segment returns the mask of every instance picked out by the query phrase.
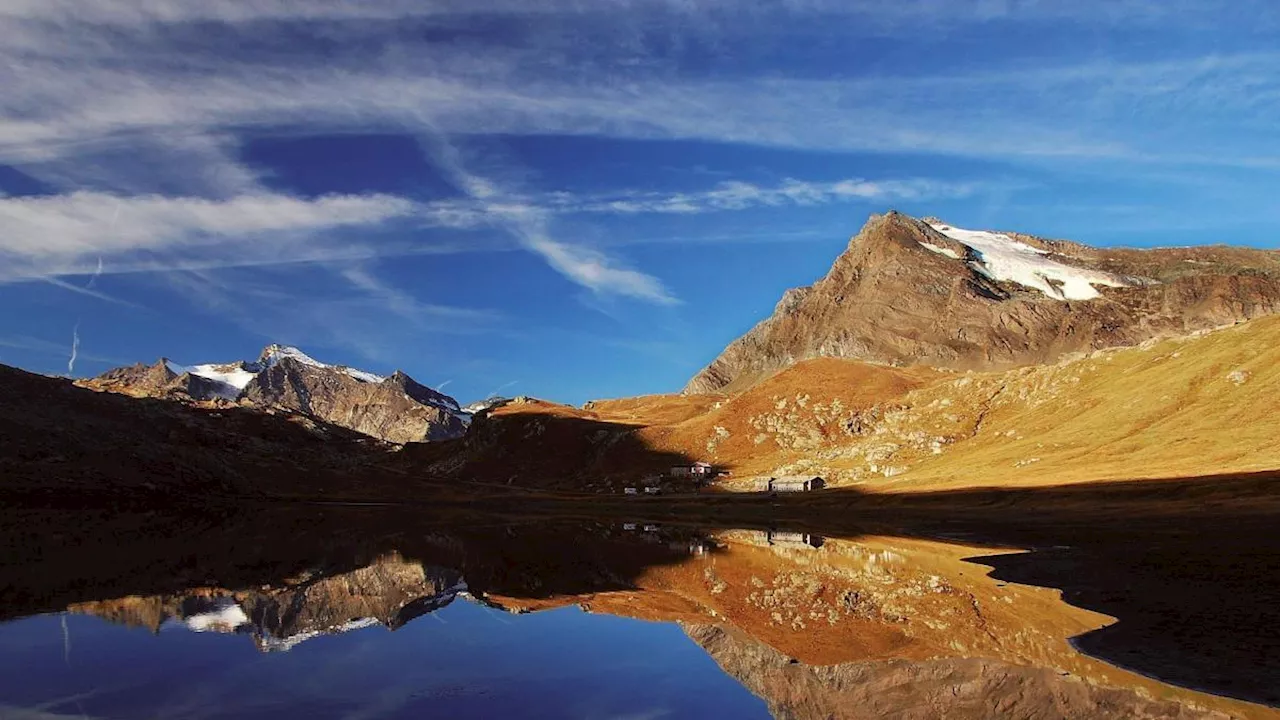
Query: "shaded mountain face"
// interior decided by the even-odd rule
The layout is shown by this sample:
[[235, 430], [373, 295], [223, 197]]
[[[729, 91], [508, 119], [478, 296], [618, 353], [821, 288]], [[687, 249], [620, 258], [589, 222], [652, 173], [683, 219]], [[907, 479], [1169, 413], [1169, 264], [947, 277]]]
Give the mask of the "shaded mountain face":
[[164, 358], [149, 366], [141, 364], [114, 369], [84, 384], [91, 387], [134, 395], [194, 401], [231, 402], [262, 408], [280, 408], [306, 415], [389, 442], [404, 443], [457, 438], [465, 433], [469, 418], [453, 398], [426, 387], [399, 370], [388, 378], [351, 368], [320, 363], [295, 348], [271, 344], [255, 362], [180, 366]]
[[821, 281], [786, 292], [769, 317], [730, 345], [686, 385], [685, 393], [730, 392], [745, 389], [773, 372], [812, 357], [839, 357], [898, 365], [920, 364], [955, 369], [997, 369], [1054, 361], [1069, 353], [1139, 344], [1151, 338], [1178, 335], [1280, 312], [1280, 252], [1218, 246], [1143, 250], [1094, 248], [1071, 242], [1046, 240], [1026, 235], [963, 230], [933, 219], [920, 220], [892, 212], [871, 218]]

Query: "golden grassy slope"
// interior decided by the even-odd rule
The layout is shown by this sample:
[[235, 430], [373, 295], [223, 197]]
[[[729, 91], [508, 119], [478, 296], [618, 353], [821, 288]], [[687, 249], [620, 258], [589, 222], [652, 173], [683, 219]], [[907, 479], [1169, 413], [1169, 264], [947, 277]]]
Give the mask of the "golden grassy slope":
[[[1280, 318], [1267, 318], [1206, 334], [1099, 353], [1060, 364], [1007, 371], [946, 376], [844, 422], [860, 426], [815, 448], [797, 465], [805, 470], [826, 474], [838, 484], [861, 484], [875, 490], [997, 485], [1022, 486], [1123, 479], [1185, 477], [1280, 468]], [[791, 419], [790, 430], [814, 425], [815, 419], [801, 415]], [[777, 444], [788, 440], [775, 433], [770, 439]]]
[[589, 403], [589, 408], [601, 418], [613, 422], [648, 425], [659, 424], [674, 424], [696, 417], [712, 410], [729, 397], [722, 394], [685, 395], [677, 394], [661, 394], [618, 399], [598, 400]]
[[[1197, 337], [1169, 340], [1140, 347], [1099, 353], [1073, 362], [941, 382], [908, 399], [921, 411], [920, 423], [954, 432], [975, 429], [977, 417], [984, 418], [973, 437], [963, 438], [937, 456], [924, 458], [898, 479], [894, 486], [1032, 485], [1117, 479], [1183, 477], [1280, 468], [1280, 318], [1265, 318]], [[939, 412], [936, 406], [946, 399], [954, 401], [949, 413]], [[960, 415], [964, 419], [952, 423], [947, 415]]]
[[1197, 336], [1096, 353], [1054, 365], [984, 373], [946, 372], [923, 367], [897, 368], [835, 358], [803, 361], [734, 396], [665, 395], [592, 402], [585, 410], [540, 401], [498, 409], [491, 442], [471, 447], [450, 466], [472, 479], [537, 485], [543, 476], [558, 487], [609, 490], [681, 460], [704, 459], [733, 472], [726, 489], [750, 489], [753, 475], [819, 473], [833, 485], [857, 485], [873, 492], [975, 486], [1027, 486], [1124, 479], [1186, 477], [1280, 469], [1280, 318], [1274, 316]]

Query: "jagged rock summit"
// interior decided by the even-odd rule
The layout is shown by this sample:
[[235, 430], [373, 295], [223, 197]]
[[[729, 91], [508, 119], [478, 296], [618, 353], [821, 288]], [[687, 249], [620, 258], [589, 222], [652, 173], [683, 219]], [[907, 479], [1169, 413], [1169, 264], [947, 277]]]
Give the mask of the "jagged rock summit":
[[464, 435], [470, 418], [453, 398], [426, 387], [399, 370], [386, 377], [349, 367], [319, 362], [295, 347], [273, 344], [266, 347], [256, 361], [184, 366], [163, 358], [152, 365], [139, 364], [111, 370], [84, 384], [90, 387], [140, 396], [194, 401], [238, 403], [263, 408], [283, 408], [390, 442], [401, 443], [448, 439]]
[[894, 211], [872, 216], [823, 278], [811, 286], [787, 290], [771, 315], [729, 346], [686, 385], [685, 393], [735, 392], [801, 360], [818, 357], [850, 358], [896, 365], [920, 364], [953, 369], [997, 369], [1054, 361], [1070, 353], [1138, 344], [1152, 338], [1183, 334], [1280, 312], [1280, 252], [1223, 246], [1149, 249], [1100, 249], [1068, 241], [1048, 240], [1024, 234], [963, 230], [934, 218], [918, 219]]

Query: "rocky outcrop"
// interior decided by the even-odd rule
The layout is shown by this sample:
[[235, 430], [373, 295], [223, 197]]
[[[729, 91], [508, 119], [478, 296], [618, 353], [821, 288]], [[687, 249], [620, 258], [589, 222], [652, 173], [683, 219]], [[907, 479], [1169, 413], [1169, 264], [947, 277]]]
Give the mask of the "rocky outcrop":
[[[795, 362], [814, 357], [851, 358], [896, 365], [918, 364], [957, 369], [998, 369], [1053, 361], [1074, 352], [1137, 344], [1155, 337], [1178, 335], [1280, 312], [1280, 252], [1218, 246], [1145, 250], [1105, 249], [1017, 234], [971, 233], [979, 242], [961, 241], [966, 235], [938, 221], [927, 222], [892, 212], [871, 218], [822, 279], [810, 287], [788, 290], [769, 317], [730, 345], [686, 386], [685, 393], [738, 391]], [[992, 237], [1004, 245], [992, 249], [981, 241]]]
[[684, 631], [728, 673], [768, 704], [773, 717], [800, 720], [811, 718], [989, 718], [993, 717], [1066, 718], [1124, 717], [1135, 718], [1227, 718], [1225, 714], [1151, 698], [1136, 690], [1101, 687], [1052, 669], [1026, 667], [980, 658], [944, 659], [920, 661], [898, 660], [819, 666], [803, 665], [735, 630], [709, 625], [688, 625]]
[[266, 347], [256, 362], [184, 366], [162, 359], [150, 367], [141, 364], [112, 370], [84, 384], [91, 387], [133, 395], [287, 410], [389, 442], [398, 444], [456, 438], [465, 433], [469, 418], [452, 398], [420, 384], [400, 370], [387, 378], [346, 367], [320, 363], [295, 348], [273, 345]]

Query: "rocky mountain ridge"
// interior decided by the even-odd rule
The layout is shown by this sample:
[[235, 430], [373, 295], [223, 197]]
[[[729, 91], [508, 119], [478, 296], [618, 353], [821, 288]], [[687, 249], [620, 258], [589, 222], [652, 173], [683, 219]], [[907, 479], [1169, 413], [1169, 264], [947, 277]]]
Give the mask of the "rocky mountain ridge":
[[311, 417], [379, 439], [398, 444], [454, 438], [465, 433], [470, 417], [454, 399], [421, 384], [400, 370], [386, 377], [349, 367], [322, 363], [293, 347], [274, 344], [266, 346], [256, 361], [184, 366], [163, 358], [151, 365], [138, 364], [114, 369], [81, 384], [92, 389], [112, 391], [140, 397], [153, 397], [205, 403], [230, 403], [259, 408], [280, 408]]
[[685, 393], [735, 392], [801, 360], [819, 357], [858, 359], [899, 366], [922, 365], [963, 370], [990, 370], [1053, 362], [1071, 353], [1135, 345], [1150, 339], [1180, 335], [1280, 312], [1280, 252], [1221, 246], [1156, 249], [1104, 249], [1021, 234], [963, 230], [934, 219], [919, 220], [893, 211], [871, 218], [834, 263], [827, 275], [811, 286], [787, 290], [770, 316], [731, 344], [687, 384]]
[[218, 632], [250, 635], [261, 652], [286, 651], [317, 636], [339, 634], [373, 625], [395, 630], [416, 618], [450, 604], [465, 587], [458, 571], [448, 568], [428, 566], [392, 555], [350, 572], [304, 579], [284, 586], [235, 591], [215, 588], [169, 596], [133, 597], [76, 604], [68, 608], [69, 612], [95, 615], [114, 622], [158, 632], [168, 623], [179, 623], [196, 632]]

